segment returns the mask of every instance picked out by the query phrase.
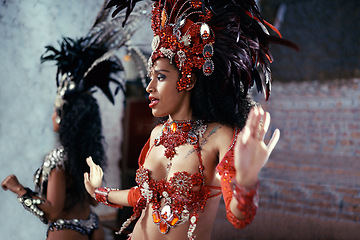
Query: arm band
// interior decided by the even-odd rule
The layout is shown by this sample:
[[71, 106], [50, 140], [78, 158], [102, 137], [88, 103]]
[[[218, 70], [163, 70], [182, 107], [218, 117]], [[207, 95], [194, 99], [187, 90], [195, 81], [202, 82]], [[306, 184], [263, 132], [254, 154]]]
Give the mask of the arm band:
[[140, 190], [137, 186], [136, 187], [132, 187], [129, 192], [128, 195], [128, 202], [130, 206], [135, 207], [137, 202], [141, 195]]
[[18, 196], [18, 200], [26, 210], [32, 213], [40, 219], [43, 223], [47, 224], [49, 222], [48, 221], [44, 216], [44, 212], [36, 205], [38, 205], [44, 202], [43, 200], [33, 198], [33, 194], [34, 195], [36, 196], [37, 194], [28, 188], [23, 188], [27, 191], [26, 192], [23, 196], [19, 197]]
[[[225, 176], [221, 178], [224, 199], [226, 207], [226, 214], [229, 221], [234, 227], [239, 229], [243, 228], [252, 222], [256, 214], [258, 206], [258, 198], [257, 191], [259, 183], [256, 184], [254, 188], [250, 189], [244, 188], [233, 182], [236, 179], [231, 177], [226, 173]], [[230, 203], [233, 197], [238, 201], [237, 207], [243, 215], [243, 219], [239, 219], [231, 212], [230, 207]]]
[[111, 207], [118, 208], [123, 208], [123, 206], [117, 204], [113, 204], [108, 202], [108, 195], [110, 191], [115, 191], [120, 189], [116, 189], [104, 187], [100, 187], [95, 189], [95, 200], [104, 204]]

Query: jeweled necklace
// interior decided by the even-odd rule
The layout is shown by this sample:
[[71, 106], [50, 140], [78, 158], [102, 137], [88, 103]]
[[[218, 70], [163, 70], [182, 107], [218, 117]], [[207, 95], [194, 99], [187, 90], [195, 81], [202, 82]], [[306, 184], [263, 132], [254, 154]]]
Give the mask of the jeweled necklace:
[[203, 120], [186, 120], [184, 121], [174, 121], [170, 122], [170, 121], [165, 122], [160, 135], [154, 141], [155, 146], [163, 145], [165, 147], [165, 151], [164, 156], [170, 160], [166, 169], [169, 170], [171, 166], [171, 160], [176, 153], [175, 148], [186, 143], [190, 143], [192, 145], [196, 145], [200, 137], [204, 134], [207, 128], [207, 124], [203, 124]]

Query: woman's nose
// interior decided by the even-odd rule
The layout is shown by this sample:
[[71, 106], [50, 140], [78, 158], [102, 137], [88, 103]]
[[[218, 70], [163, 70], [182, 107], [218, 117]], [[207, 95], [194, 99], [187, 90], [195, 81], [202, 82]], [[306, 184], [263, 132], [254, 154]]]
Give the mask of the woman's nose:
[[146, 88], [146, 92], [150, 93], [154, 92], [153, 80], [150, 80], [150, 81], [147, 86]]

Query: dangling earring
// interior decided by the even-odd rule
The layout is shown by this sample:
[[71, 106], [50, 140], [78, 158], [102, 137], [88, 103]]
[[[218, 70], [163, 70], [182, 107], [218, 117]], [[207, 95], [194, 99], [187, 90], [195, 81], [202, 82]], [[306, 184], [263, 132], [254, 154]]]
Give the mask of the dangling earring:
[[58, 115], [55, 119], [55, 121], [58, 125], [59, 123], [60, 125], [61, 119]]

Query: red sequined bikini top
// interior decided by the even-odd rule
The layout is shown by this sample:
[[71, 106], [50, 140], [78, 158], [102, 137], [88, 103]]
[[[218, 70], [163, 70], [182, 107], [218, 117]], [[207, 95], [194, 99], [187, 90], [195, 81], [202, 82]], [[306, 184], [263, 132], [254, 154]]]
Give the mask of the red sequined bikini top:
[[[140, 189], [141, 195], [134, 209], [136, 215], [140, 216], [141, 211], [150, 203], [152, 203], [153, 212], [152, 215], [154, 223], [157, 224], [161, 233], [165, 234], [172, 228], [179, 224], [186, 222], [190, 220], [190, 226], [188, 232], [188, 238], [193, 240], [193, 232], [195, 229], [199, 211], [203, 211], [207, 201], [209, 198], [217, 196], [221, 194], [221, 191], [213, 195], [210, 195], [212, 189], [222, 190], [220, 187], [204, 185], [204, 177], [202, 173], [204, 168], [201, 157], [201, 153], [198, 142], [194, 147], [199, 157], [199, 172], [197, 173], [190, 174], [184, 171], [180, 172], [176, 172], [167, 182], [165, 179], [159, 180], [149, 179], [150, 171], [143, 166], [146, 157], [151, 150], [149, 147], [149, 140], [144, 147], [139, 158], [139, 163], [140, 167], [136, 173], [136, 181]], [[192, 190], [195, 186], [199, 187], [196, 191]]]

